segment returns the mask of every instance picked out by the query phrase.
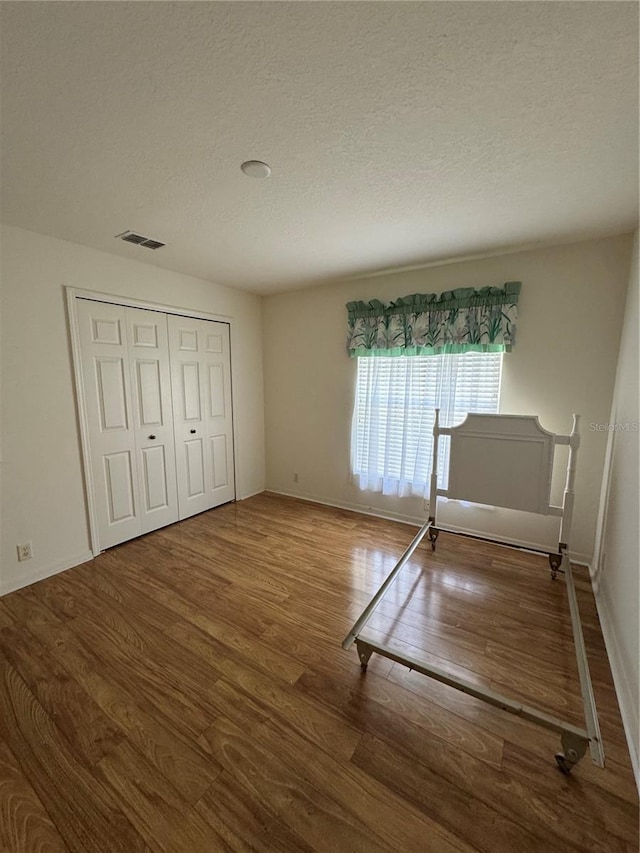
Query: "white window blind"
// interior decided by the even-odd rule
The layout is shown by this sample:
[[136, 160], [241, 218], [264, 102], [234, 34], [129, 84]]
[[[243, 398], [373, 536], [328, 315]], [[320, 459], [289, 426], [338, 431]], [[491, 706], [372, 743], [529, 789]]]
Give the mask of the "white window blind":
[[[440, 408], [440, 422], [442, 426], [453, 426], [461, 422], [468, 412], [493, 413], [498, 412], [503, 353], [472, 353], [406, 357], [358, 357], [357, 380], [352, 435], [352, 470], [361, 488], [397, 495], [426, 495], [431, 471], [432, 449], [435, 408]], [[445, 472], [448, 472], [449, 438], [444, 436], [441, 440], [438, 475], [440, 488], [447, 488]]]

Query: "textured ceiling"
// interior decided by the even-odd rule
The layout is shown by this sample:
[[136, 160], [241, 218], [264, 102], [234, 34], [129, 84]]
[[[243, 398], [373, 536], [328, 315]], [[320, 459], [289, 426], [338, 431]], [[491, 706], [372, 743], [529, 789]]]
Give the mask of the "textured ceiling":
[[[619, 2], [227, 2], [2, 2], [2, 221], [257, 293], [275, 292], [336, 277], [534, 243], [575, 239], [633, 229], [638, 217], [638, 4]], [[156, 253], [112, 239], [127, 228], [168, 243]], [[267, 160], [274, 173], [263, 182], [242, 175], [239, 163], [249, 158]]]

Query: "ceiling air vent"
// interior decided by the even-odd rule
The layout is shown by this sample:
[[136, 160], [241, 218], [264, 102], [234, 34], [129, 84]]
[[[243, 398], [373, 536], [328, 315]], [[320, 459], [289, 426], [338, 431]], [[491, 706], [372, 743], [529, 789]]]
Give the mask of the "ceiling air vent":
[[128, 230], [115, 236], [123, 241], [143, 246], [150, 249], [155, 250], [166, 245], [165, 243], [137, 234]]

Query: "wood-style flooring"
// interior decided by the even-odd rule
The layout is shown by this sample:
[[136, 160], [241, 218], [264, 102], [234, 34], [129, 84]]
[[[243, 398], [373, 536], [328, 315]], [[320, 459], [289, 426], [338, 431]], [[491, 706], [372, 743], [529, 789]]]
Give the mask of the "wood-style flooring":
[[[218, 851], [404, 851], [515, 853], [519, 851], [592, 851], [622, 853], [638, 850], [638, 800], [607, 658], [586, 573], [578, 568], [576, 578], [606, 755], [606, 769], [595, 768], [587, 755], [567, 778], [556, 769], [557, 736], [374, 655], [362, 674], [355, 649], [344, 653], [340, 644], [354, 620], [411, 540], [412, 527], [268, 494], [214, 510], [109, 550], [91, 562], [0, 599], [0, 851], [214, 853]], [[425, 542], [412, 558], [364, 633], [454, 672], [582, 724], [580, 696], [563, 580], [551, 582], [546, 559], [442, 533], [435, 554]]]

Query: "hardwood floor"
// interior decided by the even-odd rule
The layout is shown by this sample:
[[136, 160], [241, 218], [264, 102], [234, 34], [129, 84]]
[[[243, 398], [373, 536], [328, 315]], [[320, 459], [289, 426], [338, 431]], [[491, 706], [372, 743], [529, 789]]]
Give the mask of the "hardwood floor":
[[[264, 493], [204, 514], [107, 551], [96, 560], [0, 599], [0, 851], [213, 853], [217, 851], [410, 851], [513, 853], [517, 851], [638, 851], [638, 801], [607, 658], [586, 573], [575, 573], [607, 759], [604, 771], [594, 767], [587, 756], [567, 779], [556, 769], [553, 756], [560, 745], [555, 735], [374, 655], [363, 675], [355, 651], [344, 652], [339, 645], [358, 614], [412, 538], [411, 527]], [[564, 585], [550, 580], [546, 559], [442, 533], [434, 555], [426, 543], [416, 551], [364, 633], [454, 672], [582, 724], [581, 705]]]

